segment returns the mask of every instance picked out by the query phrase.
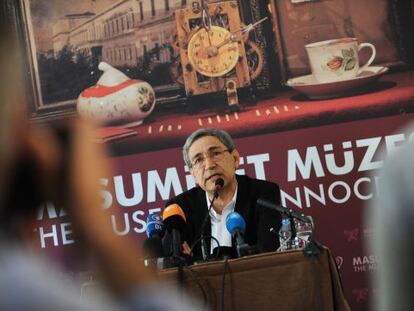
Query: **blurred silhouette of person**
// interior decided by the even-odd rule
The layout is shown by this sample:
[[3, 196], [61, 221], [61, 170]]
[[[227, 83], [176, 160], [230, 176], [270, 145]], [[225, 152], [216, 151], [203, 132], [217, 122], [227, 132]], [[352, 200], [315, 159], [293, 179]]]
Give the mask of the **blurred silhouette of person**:
[[[377, 257], [378, 267], [373, 273], [371, 287], [376, 289], [373, 298], [373, 310], [386, 311], [390, 310], [397, 311], [414, 310], [414, 264], [414, 161], [414, 142], [410, 141], [390, 153], [386, 158], [384, 152], [384, 166], [378, 184], [376, 197], [370, 204], [366, 214], [366, 224], [373, 229], [374, 233], [368, 243], [369, 250]], [[410, 134], [414, 132], [414, 126], [404, 131], [408, 140]]]
[[[0, 306], [1, 310], [192, 310], [199, 308], [187, 298], [183, 300], [173, 291], [166, 289], [155, 280], [155, 276], [139, 260], [141, 255], [135, 242], [125, 237], [121, 238], [115, 235], [110, 224], [110, 212], [101, 208], [99, 180], [102, 176], [111, 176], [102, 145], [92, 144], [94, 127], [75, 118], [52, 125], [37, 125], [29, 123], [24, 99], [25, 88], [22, 77], [20, 48], [16, 38], [18, 33], [11, 19], [10, 2], [5, 1], [0, 4], [0, 101]], [[80, 299], [80, 286], [74, 282], [63, 282], [61, 270], [25, 243], [24, 235], [29, 220], [35, 217], [37, 207], [46, 200], [55, 202], [66, 208], [74, 229], [77, 244], [81, 245], [91, 258], [102, 285], [90, 299]]]

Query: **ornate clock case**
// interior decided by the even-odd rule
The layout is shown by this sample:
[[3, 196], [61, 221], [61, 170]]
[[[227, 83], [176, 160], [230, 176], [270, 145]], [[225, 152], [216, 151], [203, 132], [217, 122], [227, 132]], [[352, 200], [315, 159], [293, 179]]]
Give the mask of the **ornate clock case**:
[[175, 11], [177, 38], [177, 48], [180, 56], [182, 80], [187, 96], [191, 96], [223, 91], [226, 91], [230, 108], [238, 109], [237, 89], [251, 86], [251, 77], [247, 60], [245, 43], [245, 39], [242, 32], [243, 26], [240, 16], [238, 5], [236, 1], [227, 1], [212, 3], [205, 5], [195, 1], [188, 7]]

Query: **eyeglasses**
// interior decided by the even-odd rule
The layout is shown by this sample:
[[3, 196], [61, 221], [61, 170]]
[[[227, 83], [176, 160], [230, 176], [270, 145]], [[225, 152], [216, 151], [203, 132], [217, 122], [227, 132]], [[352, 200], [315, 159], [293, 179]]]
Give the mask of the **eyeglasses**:
[[220, 161], [224, 158], [225, 152], [231, 152], [231, 151], [227, 149], [222, 149], [224, 150], [210, 150], [203, 154], [201, 154], [192, 160], [191, 165], [191, 167], [197, 170], [205, 166], [206, 160], [207, 158], [215, 162], [219, 162]]

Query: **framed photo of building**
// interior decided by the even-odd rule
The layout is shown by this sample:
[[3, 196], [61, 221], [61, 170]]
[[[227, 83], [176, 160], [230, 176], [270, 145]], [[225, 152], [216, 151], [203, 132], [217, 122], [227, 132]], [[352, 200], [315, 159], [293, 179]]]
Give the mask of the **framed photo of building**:
[[[83, 90], [97, 83], [101, 73], [98, 69], [99, 62], [104, 61], [119, 69], [132, 79], [138, 79], [146, 81], [154, 87], [157, 97], [157, 105], [161, 107], [165, 103], [173, 103], [186, 100], [184, 89], [171, 70], [177, 55], [174, 46], [175, 22], [174, 11], [185, 6], [191, 5], [195, 1], [183, 0], [71, 0], [60, 1], [39, 0], [10, 0], [16, 5], [28, 59], [28, 74], [33, 95], [32, 112], [35, 118], [56, 117], [67, 114], [74, 113], [78, 96]], [[274, 51], [271, 18], [251, 32], [250, 37], [262, 50], [266, 65], [253, 86], [259, 94], [271, 90], [277, 85], [278, 79], [274, 69], [277, 64]], [[246, 25], [269, 15], [266, 2], [258, 0], [232, 0], [239, 5], [241, 18]]]
[[76, 100], [82, 90], [95, 84], [102, 73], [98, 70], [99, 62], [104, 61], [119, 69], [132, 78], [145, 80], [157, 88], [162, 87], [172, 89], [177, 88], [165, 72], [169, 65], [171, 51], [166, 43], [173, 24], [172, 12], [176, 6], [186, 4], [181, 0], [168, 0], [164, 1], [144, 0], [140, 1], [132, 0], [78, 0], [58, 1], [36, 0], [19, 0], [19, 7], [21, 11], [33, 90], [34, 96], [33, 109], [34, 115], [54, 115], [73, 111], [76, 105]]

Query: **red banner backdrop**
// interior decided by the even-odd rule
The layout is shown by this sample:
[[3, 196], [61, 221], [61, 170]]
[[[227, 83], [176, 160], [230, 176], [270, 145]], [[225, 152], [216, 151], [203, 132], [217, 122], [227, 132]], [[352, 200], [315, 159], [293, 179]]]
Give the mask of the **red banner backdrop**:
[[[363, 223], [364, 206], [375, 196], [375, 187], [382, 164], [379, 159], [380, 149], [390, 152], [409, 139], [400, 128], [414, 118], [412, 114], [405, 115], [344, 123], [241, 138], [236, 140], [242, 159], [238, 173], [277, 182], [280, 186], [283, 205], [297, 209], [313, 217], [315, 221], [318, 240], [332, 250], [341, 273], [346, 295], [353, 310], [366, 310], [370, 296], [376, 291], [368, 285], [368, 274], [377, 268], [377, 257], [365, 250], [363, 243], [365, 238], [376, 234]], [[120, 235], [133, 235], [138, 239], [137, 248], [145, 237], [146, 219], [149, 212], [160, 212], [166, 200], [195, 185], [184, 166], [180, 148], [158, 151], [114, 158], [115, 176], [103, 176], [101, 182], [102, 186], [103, 208], [115, 209], [115, 203], [120, 206], [121, 215], [113, 216], [112, 223], [114, 230]], [[38, 243], [42, 249], [57, 254], [64, 252], [69, 249], [66, 245], [73, 244], [72, 230], [63, 211], [50, 205], [42, 209], [39, 214], [39, 222], [35, 230]]]

